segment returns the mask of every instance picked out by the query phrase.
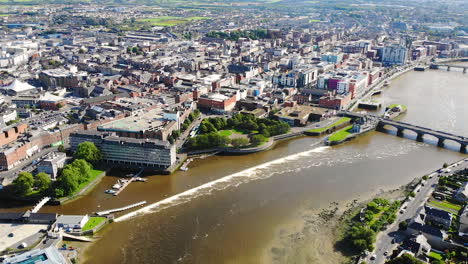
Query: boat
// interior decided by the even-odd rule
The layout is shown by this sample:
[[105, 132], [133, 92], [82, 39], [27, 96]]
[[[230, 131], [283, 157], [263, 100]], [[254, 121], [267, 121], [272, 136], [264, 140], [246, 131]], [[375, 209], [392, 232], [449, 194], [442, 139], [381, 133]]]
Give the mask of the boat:
[[140, 177], [137, 177], [133, 180], [141, 182], [145, 182], [148, 180]]
[[121, 188], [123, 186], [119, 184], [115, 184], [111, 187], [114, 189], [118, 189], [117, 190]]
[[117, 192], [114, 190], [108, 189], [110, 190], [106, 190], [105, 193], [110, 194], [114, 194]]
[[372, 95], [378, 95], [382, 93], [382, 90], [377, 90], [373, 92]]
[[399, 116], [407, 111], [407, 107], [403, 105], [399, 104], [393, 104], [386, 108], [386, 110], [383, 116], [386, 119], [393, 119]]
[[383, 85], [384, 86], [389, 86], [391, 82], [389, 81], [385, 81]]
[[183, 171], [188, 171], [188, 168], [186, 167], [181, 167], [180, 170]]
[[127, 174], [126, 177], [133, 177], [135, 175], [133, 174]]

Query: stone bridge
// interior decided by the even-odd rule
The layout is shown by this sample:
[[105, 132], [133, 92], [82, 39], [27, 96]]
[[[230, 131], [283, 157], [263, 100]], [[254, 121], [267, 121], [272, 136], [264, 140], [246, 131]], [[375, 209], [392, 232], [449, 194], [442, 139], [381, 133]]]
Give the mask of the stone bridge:
[[460, 149], [459, 149], [461, 153], [467, 153], [468, 137], [452, 134], [454, 133], [449, 133], [411, 124], [379, 117], [373, 115], [363, 114], [347, 111], [340, 111], [339, 115], [355, 118], [374, 119], [379, 120], [376, 123], [376, 131], [383, 131], [385, 126], [390, 126], [396, 128], [397, 132], [397, 136], [403, 137], [405, 131], [412, 131], [417, 134], [416, 140], [422, 143], [424, 136], [428, 135], [437, 138], [439, 147], [444, 147], [445, 141], [452, 141], [456, 142], [460, 145]]

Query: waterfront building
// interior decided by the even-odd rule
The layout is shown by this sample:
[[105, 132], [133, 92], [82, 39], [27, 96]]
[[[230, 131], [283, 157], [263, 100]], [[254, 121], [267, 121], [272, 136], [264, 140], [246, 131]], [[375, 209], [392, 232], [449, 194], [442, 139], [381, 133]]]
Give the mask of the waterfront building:
[[80, 132], [72, 133], [70, 136], [70, 143], [72, 150], [76, 150], [79, 144], [86, 141], [94, 143], [101, 150], [104, 161], [111, 164], [117, 164], [124, 167], [147, 167], [161, 169], [165, 169], [176, 163], [176, 146], [172, 145], [167, 142], [153, 139], [140, 139], [125, 137], [118, 137], [113, 134], [96, 131], [82, 131]]
[[383, 47], [382, 52], [381, 59], [382, 63], [386, 66], [398, 65], [402, 65], [406, 62], [408, 54], [408, 49], [402, 45], [400, 44], [394, 44]]
[[57, 218], [56, 223], [57, 227], [66, 229], [70, 228], [75, 229], [82, 229], [87, 222], [88, 222], [89, 218], [87, 215], [62, 215]]
[[64, 166], [65, 164], [66, 158], [66, 154], [61, 152], [51, 152], [37, 165], [37, 169], [39, 173], [42, 172], [49, 174], [51, 178], [55, 180], [58, 174], [58, 170]]

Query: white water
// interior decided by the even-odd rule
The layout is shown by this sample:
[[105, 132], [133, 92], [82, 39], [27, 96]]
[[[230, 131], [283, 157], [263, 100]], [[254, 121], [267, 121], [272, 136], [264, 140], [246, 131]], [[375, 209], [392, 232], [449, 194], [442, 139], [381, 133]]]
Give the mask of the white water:
[[[223, 183], [231, 183], [241, 178], [246, 178], [252, 180], [259, 179], [251, 176], [255, 176], [257, 171], [268, 168], [273, 165], [285, 163], [313, 153], [320, 153], [329, 149], [331, 147], [323, 146], [288, 156], [271, 161], [227, 176], [207, 183], [191, 189], [144, 207], [140, 209], [121, 216], [115, 219], [115, 222], [121, 222], [137, 216], [155, 212], [176, 205], [187, 202], [196, 197], [210, 193], [214, 190], [221, 190], [233, 186], [232, 184], [227, 186], [219, 186]], [[245, 183], [249, 181], [239, 181], [233, 185], [236, 187], [242, 183]], [[270, 174], [268, 177], [272, 176], [274, 174]]]

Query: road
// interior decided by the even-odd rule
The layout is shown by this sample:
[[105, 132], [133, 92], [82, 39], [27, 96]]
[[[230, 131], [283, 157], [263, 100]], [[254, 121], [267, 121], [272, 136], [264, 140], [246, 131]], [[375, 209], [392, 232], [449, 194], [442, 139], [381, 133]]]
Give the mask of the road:
[[[394, 224], [388, 226], [386, 230], [377, 235], [376, 243], [374, 252], [370, 253], [368, 257], [364, 259], [367, 263], [384, 264], [387, 258], [384, 254], [387, 250], [390, 256], [392, 252], [399, 245], [396, 243], [392, 244], [393, 239], [399, 243], [406, 237], [400, 232], [398, 232], [399, 223], [407, 219], [415, 217], [418, 212], [435, 189], [438, 181], [439, 172], [434, 172], [428, 175], [430, 178], [424, 182], [424, 186], [419, 186], [421, 187], [419, 191], [415, 192], [416, 196], [412, 200], [407, 203], [407, 207], [403, 214], [398, 213], [397, 219]], [[459, 165], [454, 165], [448, 166], [452, 171], [465, 168], [468, 168], [468, 159], [466, 159]], [[376, 256], [375, 260], [369, 260], [372, 255]], [[416, 187], [417, 190], [420, 187]]]
[[19, 172], [25, 171], [30, 172], [31, 172], [35, 169], [35, 165], [32, 164], [32, 161], [40, 158], [46, 155], [51, 152], [56, 151], [59, 149], [56, 147], [48, 147], [50, 148], [45, 148], [29, 157], [21, 161], [21, 163], [17, 165], [12, 169], [7, 171], [0, 172], [0, 179], [5, 178], [8, 183], [12, 182], [17, 176]]

